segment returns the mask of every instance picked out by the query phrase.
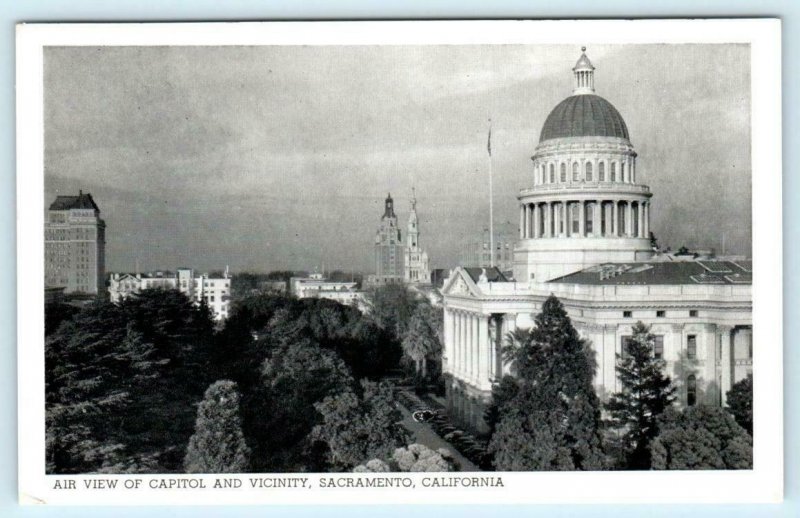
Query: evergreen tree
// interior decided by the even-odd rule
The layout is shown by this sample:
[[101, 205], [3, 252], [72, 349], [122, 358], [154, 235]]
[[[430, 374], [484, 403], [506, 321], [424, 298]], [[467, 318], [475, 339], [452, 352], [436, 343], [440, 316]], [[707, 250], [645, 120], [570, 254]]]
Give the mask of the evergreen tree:
[[198, 407], [195, 431], [189, 442], [184, 462], [186, 473], [238, 473], [247, 471], [249, 464], [249, 449], [245, 443], [239, 416], [239, 403], [240, 397], [235, 383], [228, 380], [221, 380], [212, 384], [206, 391], [203, 400]]
[[484, 421], [489, 429], [490, 435], [494, 433], [497, 425], [501, 419], [503, 414], [503, 410], [507, 408], [506, 405], [516, 397], [519, 391], [519, 382], [512, 376], [506, 375], [501, 378], [500, 383], [493, 385], [491, 400], [484, 413]]
[[659, 419], [659, 433], [652, 443], [652, 469], [698, 470], [703, 469], [752, 469], [752, 439], [745, 429], [738, 425], [733, 417], [723, 409], [704, 405], [685, 408], [682, 412], [670, 407]]
[[489, 451], [493, 454], [495, 468], [502, 470], [579, 470], [602, 469], [604, 465], [601, 431], [600, 404], [592, 384], [596, 366], [589, 345], [579, 337], [560, 301], [552, 295], [543, 303], [542, 312], [535, 317], [535, 327], [513, 355], [519, 386], [517, 394], [498, 409], [500, 418], [489, 444]]
[[385, 458], [399, 446], [405, 442], [405, 433], [398, 423], [402, 420], [402, 415], [393, 404], [392, 387], [387, 383], [376, 384], [368, 381], [362, 381], [363, 397], [359, 398], [355, 392], [348, 391], [328, 397], [314, 406], [322, 417], [322, 422], [314, 428], [311, 434], [312, 439], [326, 445], [328, 466], [336, 470], [349, 470], [367, 458]]
[[656, 358], [654, 354], [655, 336], [650, 333], [650, 328], [638, 321], [633, 327], [631, 339], [626, 344], [622, 355], [617, 355], [616, 371], [621, 387], [621, 391], [612, 395], [605, 406], [610, 415], [609, 425], [622, 432], [620, 448], [624, 459], [619, 459], [621, 467], [627, 469], [650, 469], [650, 443], [658, 432], [657, 419], [675, 400], [675, 390], [669, 377], [664, 374], [665, 364], [663, 360]]
[[751, 373], [747, 377], [734, 384], [727, 394], [727, 405], [728, 409], [733, 415], [737, 423], [745, 429], [752, 437], [753, 433], [753, 378]]

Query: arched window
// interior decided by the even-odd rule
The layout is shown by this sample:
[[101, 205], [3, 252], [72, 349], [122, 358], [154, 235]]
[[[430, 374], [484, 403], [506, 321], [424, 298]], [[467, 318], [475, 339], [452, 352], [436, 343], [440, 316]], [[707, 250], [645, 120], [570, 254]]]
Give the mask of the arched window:
[[587, 162], [585, 166], [585, 173], [586, 181], [588, 182], [592, 182], [593, 180], [593, 167], [591, 162]]
[[616, 162], [612, 162], [611, 164], [610, 173], [610, 181], [615, 183], [616, 179]]
[[620, 179], [622, 182], [626, 182], [626, 172], [625, 163], [623, 162], [620, 167]]
[[578, 182], [580, 178], [580, 169], [579, 165], [576, 161], [574, 164], [573, 162], [573, 179], [572, 177], [573, 182]]
[[697, 394], [696, 378], [694, 374], [687, 376], [686, 386], [687, 384], [687, 406], [693, 406], [696, 404]]
[[567, 179], [566, 169], [566, 165], [565, 163], [561, 163], [560, 168], [560, 180], [562, 183], [566, 183]]
[[554, 169], [554, 165], [551, 163], [549, 167], [550, 181], [550, 183], [555, 183], [555, 179], [554, 177], [555, 173]]
[[604, 162], [600, 162], [598, 166], [598, 172], [599, 178], [597, 179], [601, 182], [605, 182], [605, 164]]

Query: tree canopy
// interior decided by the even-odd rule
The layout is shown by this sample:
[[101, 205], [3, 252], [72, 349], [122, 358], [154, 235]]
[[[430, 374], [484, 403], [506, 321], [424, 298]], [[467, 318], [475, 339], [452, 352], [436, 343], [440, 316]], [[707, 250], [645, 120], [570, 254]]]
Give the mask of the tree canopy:
[[601, 433], [600, 404], [592, 384], [596, 366], [591, 350], [586, 342], [579, 337], [560, 301], [553, 295], [544, 302], [541, 312], [535, 316], [535, 328], [506, 356], [513, 358], [519, 386], [515, 395], [495, 411], [500, 416], [489, 444], [495, 467], [501, 470], [577, 470], [600, 469], [605, 465]]
[[753, 433], [753, 378], [752, 373], [733, 385], [731, 389], [727, 394], [727, 408], [733, 415], [737, 423], [745, 429], [752, 437]]
[[621, 450], [624, 457], [619, 467], [627, 469], [648, 469], [650, 465], [650, 444], [658, 432], [657, 419], [675, 400], [675, 390], [669, 377], [664, 374], [665, 362], [654, 355], [655, 337], [642, 322], [637, 322], [632, 329], [632, 337], [626, 344], [622, 355], [617, 355], [616, 373], [621, 387], [620, 392], [613, 394], [605, 405], [610, 415], [609, 425], [622, 433]]
[[721, 408], [702, 405], [684, 408], [683, 412], [670, 407], [659, 419], [659, 433], [652, 443], [652, 468], [662, 470], [667, 469], [688, 470], [711, 469], [752, 469], [752, 438], [734, 419], [728, 412]]
[[239, 412], [240, 397], [235, 383], [228, 380], [221, 380], [212, 384], [206, 391], [203, 400], [198, 407], [195, 433], [190, 438], [184, 463], [185, 470], [189, 473], [238, 473], [248, 471], [250, 451], [245, 442], [241, 427]]

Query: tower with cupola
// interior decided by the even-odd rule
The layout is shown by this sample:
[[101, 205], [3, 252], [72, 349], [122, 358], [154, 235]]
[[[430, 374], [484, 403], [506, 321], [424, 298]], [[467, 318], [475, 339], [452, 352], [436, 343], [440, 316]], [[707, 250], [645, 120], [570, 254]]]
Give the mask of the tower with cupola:
[[643, 261], [652, 257], [649, 236], [650, 205], [652, 195], [648, 186], [637, 182], [636, 153], [630, 140], [627, 125], [617, 109], [609, 102], [595, 93], [594, 68], [584, 49], [573, 69], [574, 79], [573, 93], [554, 108], [546, 119], [532, 158], [533, 166], [532, 185], [519, 192], [519, 240], [515, 248], [514, 275], [518, 281], [545, 282], [599, 263]]

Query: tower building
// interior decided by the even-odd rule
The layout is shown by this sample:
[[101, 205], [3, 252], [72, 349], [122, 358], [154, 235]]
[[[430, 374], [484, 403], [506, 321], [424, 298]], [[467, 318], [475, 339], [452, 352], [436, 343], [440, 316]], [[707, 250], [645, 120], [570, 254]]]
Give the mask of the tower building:
[[381, 218], [380, 226], [375, 237], [375, 255], [376, 275], [370, 280], [377, 285], [403, 282], [405, 278], [404, 262], [405, 252], [402, 242], [402, 235], [398, 223], [398, 219], [394, 211], [394, 202], [389, 192], [384, 204], [384, 213]]
[[648, 260], [652, 255], [649, 238], [650, 188], [636, 181], [636, 153], [630, 140], [627, 126], [619, 111], [609, 102], [594, 92], [594, 67], [583, 51], [573, 70], [574, 78], [573, 95], [561, 102], [551, 111], [544, 124], [533, 157], [533, 187], [520, 191], [520, 236], [515, 250], [514, 279], [543, 282], [598, 264], [608, 262]]
[[416, 207], [417, 202], [414, 189], [412, 189], [411, 209], [408, 220], [406, 245], [404, 253], [405, 255], [405, 272], [404, 279], [406, 283], [417, 284], [426, 284], [430, 283], [430, 272], [428, 256], [427, 252], [421, 248], [419, 240], [420, 234], [419, 222]]
[[63, 287], [65, 293], [105, 294], [105, 223], [100, 217], [100, 210], [90, 194], [80, 191], [78, 196], [58, 196], [49, 208], [45, 225], [45, 288]]

